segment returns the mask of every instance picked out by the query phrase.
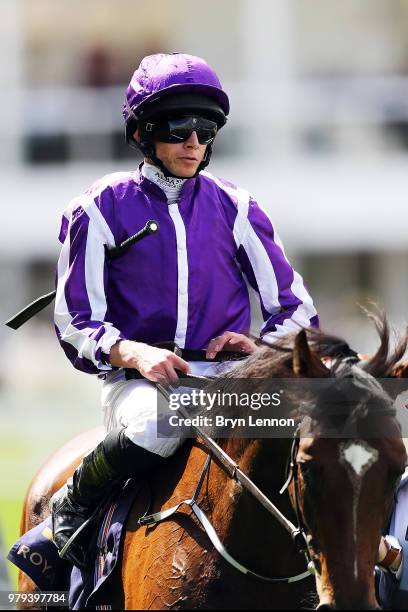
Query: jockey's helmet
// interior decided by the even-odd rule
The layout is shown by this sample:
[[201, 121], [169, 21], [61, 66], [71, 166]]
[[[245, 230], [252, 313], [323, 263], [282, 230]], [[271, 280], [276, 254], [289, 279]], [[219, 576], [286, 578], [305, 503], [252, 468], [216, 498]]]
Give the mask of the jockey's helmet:
[[[166, 175], [170, 174], [161, 161], [156, 157], [154, 141], [146, 126], [154, 120], [188, 114], [206, 118], [217, 123], [218, 130], [225, 125], [229, 111], [229, 100], [214, 70], [200, 57], [178, 53], [165, 54], [161, 53], [145, 57], [133, 75], [126, 92], [123, 113], [125, 124], [125, 137], [128, 144], [141, 150], [144, 156], [150, 158], [163, 170]], [[209, 164], [212, 150], [212, 143], [207, 145], [206, 155], [198, 168], [197, 173]], [[138, 127], [140, 131], [141, 139], [138, 143], [133, 136]]]

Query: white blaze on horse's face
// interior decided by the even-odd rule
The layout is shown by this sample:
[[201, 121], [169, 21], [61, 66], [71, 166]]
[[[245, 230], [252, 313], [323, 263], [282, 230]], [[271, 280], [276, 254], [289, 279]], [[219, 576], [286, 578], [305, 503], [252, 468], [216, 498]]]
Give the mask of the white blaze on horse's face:
[[378, 461], [378, 450], [369, 446], [364, 440], [355, 441], [351, 440], [339, 445], [340, 453], [340, 462], [345, 466], [353, 487], [353, 501], [352, 508], [353, 526], [354, 552], [354, 576], [357, 581], [358, 577], [357, 546], [358, 529], [357, 528], [357, 513], [361, 489], [362, 481], [365, 475], [372, 465]]
[[378, 450], [371, 448], [368, 444], [361, 442], [351, 442], [348, 446], [345, 444], [342, 449], [343, 461], [348, 463], [353, 469], [357, 477], [362, 478], [366, 472], [378, 459]]

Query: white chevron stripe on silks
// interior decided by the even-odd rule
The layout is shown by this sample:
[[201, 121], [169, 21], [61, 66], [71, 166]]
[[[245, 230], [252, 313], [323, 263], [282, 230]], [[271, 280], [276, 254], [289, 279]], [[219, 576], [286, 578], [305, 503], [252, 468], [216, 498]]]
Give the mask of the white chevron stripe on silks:
[[238, 187], [235, 188], [225, 185], [216, 177], [207, 172], [201, 172], [208, 178], [213, 181], [216, 185], [227, 193], [237, 204], [237, 215], [234, 223], [233, 232], [237, 248], [243, 246], [247, 254], [254, 272], [260, 295], [263, 303], [266, 309], [271, 315], [280, 311], [281, 307], [278, 298], [279, 292], [275, 272], [265, 248], [248, 220], [249, 201], [252, 196], [249, 192]]
[[85, 258], [85, 283], [91, 311], [90, 320], [99, 322], [107, 329], [98, 341], [92, 337], [98, 330], [91, 328], [78, 329], [72, 324], [73, 318], [69, 312], [65, 297], [65, 285], [68, 279], [70, 268], [69, 264], [70, 248], [69, 238], [65, 239], [58, 262], [57, 272], [58, 276], [54, 318], [62, 340], [72, 345], [78, 352], [78, 357], [89, 359], [98, 369], [106, 371], [111, 370], [111, 366], [103, 363], [95, 357], [96, 353], [100, 348], [107, 355], [120, 336], [120, 331], [104, 321], [107, 307], [103, 278], [105, 255], [104, 243], [110, 248], [115, 247], [115, 241], [112, 233], [106, 221], [93, 200], [106, 188], [107, 182], [100, 182], [97, 189], [89, 194], [85, 194], [73, 199], [67, 210], [70, 214], [67, 238], [68, 237], [72, 222], [72, 212], [81, 205], [89, 219]]
[[[295, 330], [299, 331], [304, 327], [310, 327], [310, 319], [318, 314], [315, 308], [311, 297], [305, 288], [303, 279], [300, 274], [293, 269], [294, 277], [291, 286], [291, 291], [301, 302], [291, 317], [285, 320], [282, 325], [276, 325], [276, 331], [268, 333], [263, 336], [263, 340], [271, 341], [285, 335], [289, 332]], [[279, 235], [275, 233], [275, 241], [281, 250], [286, 260], [289, 264], [284, 248]]]
[[[262, 301], [267, 312], [273, 315], [278, 313], [282, 308], [279, 299], [279, 288], [275, 272], [265, 248], [252, 226], [248, 218], [249, 202], [252, 196], [249, 192], [238, 187], [231, 187], [225, 184], [219, 179], [208, 172], [200, 172], [211, 180], [237, 202], [237, 214], [233, 231], [237, 248], [242, 245], [246, 252], [252, 266]], [[281, 325], [276, 325], [276, 331], [264, 335], [264, 339], [270, 340], [286, 334], [292, 329], [299, 329], [309, 326], [311, 318], [317, 314], [312, 301], [304, 285], [302, 277], [292, 267], [294, 276], [291, 286], [291, 293], [301, 301], [297, 308]], [[282, 242], [274, 228], [274, 242], [281, 250], [286, 262], [290, 267]], [[274, 227], [269, 215], [265, 209], [257, 203], [258, 206]]]

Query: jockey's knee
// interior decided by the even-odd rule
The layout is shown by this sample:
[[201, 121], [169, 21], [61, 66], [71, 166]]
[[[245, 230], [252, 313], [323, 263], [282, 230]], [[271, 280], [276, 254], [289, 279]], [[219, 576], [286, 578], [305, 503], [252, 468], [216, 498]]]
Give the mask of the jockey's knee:
[[[112, 462], [126, 461], [125, 457], [132, 454], [136, 454], [137, 450], [131, 448], [135, 446], [143, 449], [147, 452], [155, 455], [159, 458], [164, 459], [173, 455], [182, 444], [185, 438], [190, 435], [190, 429], [186, 427], [179, 427], [175, 436], [174, 427], [170, 426], [168, 418], [160, 416], [157, 405], [157, 391], [152, 384], [145, 381], [131, 380], [106, 385], [106, 392], [103, 396], [107, 426], [111, 431], [107, 438], [109, 441], [108, 448], [116, 449], [107, 452], [112, 456]], [[119, 443], [114, 442], [115, 436], [114, 431], [122, 431]]]
[[165, 429], [163, 433], [158, 433], [157, 427], [161, 427], [157, 425], [152, 429], [147, 427], [141, 432], [137, 423], [131, 423], [124, 429], [124, 435], [135, 445], [141, 446], [147, 450], [164, 458], [171, 457], [184, 442], [188, 432], [184, 431], [182, 436], [178, 437], [174, 437], [174, 432], [170, 432]]
[[149, 444], [141, 445], [139, 436], [134, 437], [130, 424], [128, 427], [116, 429], [108, 433], [104, 441], [104, 446], [107, 459], [117, 472], [125, 477], [139, 474], [159, 466], [178, 449], [184, 440], [179, 438], [160, 439], [156, 437], [155, 440], [150, 439]]

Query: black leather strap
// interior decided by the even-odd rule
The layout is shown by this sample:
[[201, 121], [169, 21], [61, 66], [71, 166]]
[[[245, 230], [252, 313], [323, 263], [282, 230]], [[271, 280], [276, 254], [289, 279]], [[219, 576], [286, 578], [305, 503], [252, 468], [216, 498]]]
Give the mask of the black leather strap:
[[217, 362], [234, 361], [243, 359], [249, 356], [249, 354], [244, 352], [222, 351], [218, 352], [214, 358], [210, 359], [206, 358], [206, 350], [181, 349], [181, 357], [186, 361], [200, 361]]
[[[183, 386], [191, 386], [191, 382], [195, 388], [205, 388], [214, 378], [214, 377], [186, 374], [176, 369], [179, 379], [182, 379], [183, 383]], [[126, 380], [139, 379], [146, 380], [144, 376], [136, 369], [125, 369], [125, 376]]]
[[206, 351], [202, 349], [195, 349], [181, 348], [173, 341], [166, 341], [153, 344], [155, 347], [169, 350], [186, 361], [200, 361], [215, 362], [234, 361], [244, 359], [248, 357], [249, 353], [238, 351], [221, 351], [216, 354], [215, 358], [206, 358]]

